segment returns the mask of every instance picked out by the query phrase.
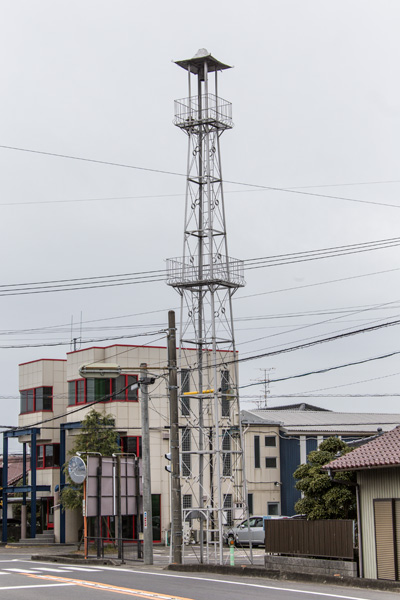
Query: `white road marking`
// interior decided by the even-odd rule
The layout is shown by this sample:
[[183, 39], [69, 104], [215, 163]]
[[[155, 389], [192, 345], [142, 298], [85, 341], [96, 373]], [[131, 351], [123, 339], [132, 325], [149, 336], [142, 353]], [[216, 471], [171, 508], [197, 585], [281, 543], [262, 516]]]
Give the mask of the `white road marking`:
[[[208, 578], [196, 577], [181, 575], [175, 575], [163, 573], [144, 571], [138, 571], [136, 570], [133, 572], [146, 575], [156, 575], [162, 577], [172, 577], [190, 580], [206, 581], [214, 583], [221, 583], [239, 586], [253, 587], [255, 588], [289, 592], [336, 598], [343, 600], [368, 600], [360, 596], [349, 596], [330, 593], [305, 590], [301, 590], [293, 588], [287, 588], [267, 585], [247, 583], [245, 582], [238, 582], [227, 580]], [[102, 567], [106, 570], [116, 570], [125, 571], [125, 569], [114, 569], [111, 567]]]
[[20, 559], [10, 559], [8, 560], [0, 560], [0, 563], [5, 563], [16, 562], [20, 562]]
[[6, 568], [8, 569], [4, 569], [4, 571], [16, 573], [28, 573], [37, 574], [37, 570], [26, 569], [20, 568]]
[[14, 586], [0, 587], [0, 591], [7, 590], [27, 589], [31, 589], [53, 587], [60, 587], [73, 586], [76, 584], [70, 583], [58, 583], [54, 584], [39, 584], [20, 586]]
[[56, 568], [38, 567], [33, 568], [36, 570], [32, 571], [29, 571], [32, 573], [46, 571], [48, 572], [59, 573], [71, 572], [71, 569], [69, 569], [65, 568], [65, 569], [60, 568]]
[[75, 565], [61, 566], [60, 564], [60, 569], [65, 569], [65, 572], [67, 572], [67, 569], [73, 571], [93, 572], [101, 572], [102, 568], [79, 567], [77, 567]]
[[[342, 600], [366, 600], [366, 598], [362, 596], [349, 596], [330, 593], [307, 590], [301, 590], [293, 588], [287, 588], [275, 586], [258, 584], [254, 584], [243, 582], [235, 582], [230, 580], [196, 577], [185, 575], [178, 575], [167, 573], [163, 573], [147, 571], [140, 571], [136, 570], [132, 571], [128, 568], [123, 568], [102, 566], [101, 571], [109, 571], [131, 573], [135, 573], [147, 575], [155, 575], [161, 577], [166, 577], [190, 580], [207, 581], [214, 583], [223, 583], [232, 585], [252, 587], [262, 589], [289, 592], [335, 598]], [[26, 561], [18, 559], [13, 559], [13, 561], [20, 562], [29, 562], [31, 565], [33, 561]], [[36, 564], [45, 564], [43, 561], [35, 561]], [[69, 565], [62, 565], [68, 569]], [[3, 561], [7, 563], [11, 561]]]

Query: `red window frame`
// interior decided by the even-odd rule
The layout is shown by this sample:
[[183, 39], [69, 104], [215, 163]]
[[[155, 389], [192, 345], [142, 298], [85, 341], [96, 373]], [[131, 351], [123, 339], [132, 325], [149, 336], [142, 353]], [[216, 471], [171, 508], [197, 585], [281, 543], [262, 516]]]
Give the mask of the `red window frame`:
[[[117, 401], [134, 402], [138, 402], [138, 388], [132, 392], [130, 389], [130, 385], [133, 385], [138, 381], [138, 375], [132, 374], [121, 374], [118, 378], [110, 380], [110, 394], [116, 393], [112, 391], [113, 386], [113, 382], [116, 382], [120, 377], [124, 377], [125, 379], [123, 386], [125, 388], [124, 393], [125, 397], [124, 399], [120, 398], [109, 398], [111, 402]], [[134, 381], [131, 382], [131, 384], [128, 383], [128, 378], [131, 377]], [[134, 395], [134, 399], [128, 397], [131, 395]]]
[[[58, 446], [58, 463], [60, 463], [59, 457], [60, 455], [60, 443], [53, 443], [49, 444], [38, 444], [36, 448], [36, 470], [53, 469], [60, 469], [60, 464], [56, 465], [54, 464], [50, 466], [46, 466], [46, 447], [50, 446], [53, 447], [53, 464], [54, 462], [54, 448]], [[42, 466], [39, 466], [40, 450], [42, 447]]]
[[[21, 390], [20, 391], [20, 395], [23, 393], [27, 393], [31, 391], [33, 392], [33, 410], [31, 411], [28, 410], [24, 411], [20, 411], [19, 415], [26, 414], [31, 414], [37, 412], [53, 412], [53, 386], [39, 386], [35, 388], [29, 388]], [[36, 392], [39, 388], [43, 390], [45, 388], [50, 388], [51, 390], [51, 409], [37, 409], [36, 406]]]
[[[125, 388], [124, 393], [124, 398], [116, 397], [117, 398], [112, 397], [101, 401], [101, 403], [116, 402], [138, 402], [139, 397], [138, 394], [138, 389], [133, 392], [130, 389], [130, 385], [133, 385], [138, 379], [138, 375], [132, 374], [123, 374], [118, 377], [124, 377], [125, 379], [122, 387]], [[81, 379], [71, 380], [67, 383], [74, 383], [74, 392], [75, 404], [68, 404], [68, 407], [85, 404], [88, 402], [87, 397], [87, 391], [88, 379], [80, 378]], [[106, 379], [97, 378], [100, 381], [106, 381], [106, 394], [112, 396], [115, 392], [113, 389], [113, 382], [116, 382], [118, 378], [114, 379], [110, 378]], [[78, 387], [81, 382], [83, 382], [83, 400], [78, 402], [80, 391], [78, 394]], [[128, 380], [130, 376], [133, 380], [129, 386]], [[94, 395], [93, 401], [98, 401]], [[129, 398], [130, 395], [134, 395], [134, 398]], [[95, 378], [89, 378], [92, 379], [97, 379]]]
[[136, 438], [136, 449], [133, 453], [137, 456], [135, 457], [141, 458], [142, 456], [142, 442], [141, 444], [142, 439], [141, 436], [122, 436], [121, 435], [120, 440], [121, 449], [123, 453], [128, 453], [126, 447], [126, 443], [124, 443], [124, 439], [125, 440], [133, 438]]

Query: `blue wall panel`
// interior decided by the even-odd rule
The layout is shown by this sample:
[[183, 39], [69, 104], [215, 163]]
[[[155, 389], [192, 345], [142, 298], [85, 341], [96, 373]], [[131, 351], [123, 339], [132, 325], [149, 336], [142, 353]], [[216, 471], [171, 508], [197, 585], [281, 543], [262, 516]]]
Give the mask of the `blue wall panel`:
[[317, 440], [316, 436], [312, 437], [307, 436], [306, 439], [306, 453], [307, 457], [310, 452], [313, 451], [317, 450], [318, 443]]
[[301, 496], [300, 492], [294, 488], [295, 480], [293, 476], [294, 471], [296, 470], [300, 463], [300, 442], [298, 438], [289, 438], [281, 437], [280, 442], [281, 474], [281, 480], [282, 484], [281, 489], [281, 514], [289, 516], [295, 514], [294, 505]]

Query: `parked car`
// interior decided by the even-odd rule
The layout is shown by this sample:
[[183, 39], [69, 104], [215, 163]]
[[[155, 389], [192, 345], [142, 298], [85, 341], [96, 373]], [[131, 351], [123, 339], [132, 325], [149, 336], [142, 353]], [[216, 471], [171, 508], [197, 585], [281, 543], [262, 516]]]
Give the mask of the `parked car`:
[[251, 516], [248, 521], [246, 519], [236, 526], [231, 528], [226, 531], [225, 536], [226, 541], [229, 545], [232, 539], [236, 545], [249, 545], [250, 539], [253, 547], [264, 545], [265, 539], [264, 520], [271, 519], [286, 519], [291, 518], [286, 516]]

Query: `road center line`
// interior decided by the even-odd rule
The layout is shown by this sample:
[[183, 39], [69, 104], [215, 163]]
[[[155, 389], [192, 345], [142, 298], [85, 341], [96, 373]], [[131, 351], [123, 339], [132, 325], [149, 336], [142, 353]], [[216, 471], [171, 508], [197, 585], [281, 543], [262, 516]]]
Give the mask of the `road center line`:
[[111, 592], [144, 598], [151, 600], [191, 600], [191, 599], [173, 595], [128, 588], [90, 581], [84, 580], [66, 578], [49, 575], [27, 574], [28, 577], [37, 579], [60, 582], [66, 585], [75, 585], [89, 588], [104, 591]]

